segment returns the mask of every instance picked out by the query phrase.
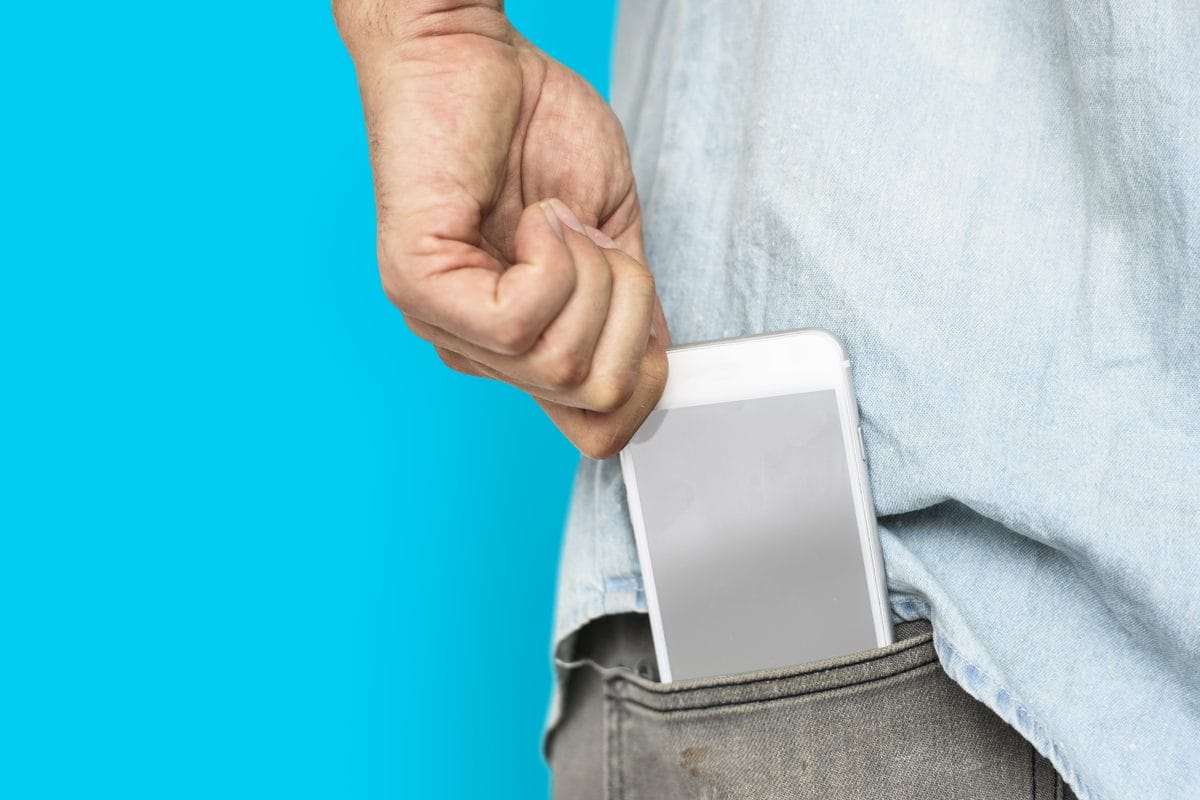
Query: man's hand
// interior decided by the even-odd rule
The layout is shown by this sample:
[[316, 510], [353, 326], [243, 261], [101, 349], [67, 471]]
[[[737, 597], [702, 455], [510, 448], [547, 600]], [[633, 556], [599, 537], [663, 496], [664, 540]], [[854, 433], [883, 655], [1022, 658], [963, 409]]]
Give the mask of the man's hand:
[[451, 0], [335, 0], [335, 17], [356, 66], [368, 132], [376, 192], [379, 261], [383, 286], [414, 332], [434, 345], [445, 363], [456, 370], [510, 382], [533, 395], [562, 432], [586, 455], [605, 458], [623, 447], [660, 397], [666, 378], [666, 327], [644, 255], [639, 207], [624, 133], [610, 108], [582, 78], [540, 52], [511, 28], [499, 1], [470, 3]]

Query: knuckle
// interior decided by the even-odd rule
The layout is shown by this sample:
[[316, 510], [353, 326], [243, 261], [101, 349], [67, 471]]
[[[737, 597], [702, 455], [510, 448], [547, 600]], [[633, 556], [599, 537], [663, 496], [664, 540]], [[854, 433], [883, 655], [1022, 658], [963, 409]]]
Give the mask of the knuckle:
[[467, 372], [466, 360], [457, 354], [440, 347], [436, 347], [435, 350], [439, 358], [445, 366], [457, 372]]
[[641, 265], [635, 262], [629, 262], [622, 266], [622, 278], [632, 284], [635, 289], [642, 293], [654, 294], [656, 290], [656, 282], [652, 273]]
[[652, 273], [642, 267], [638, 271], [638, 279], [640, 282], [643, 290], [652, 295], [656, 293], [656, 281]]
[[656, 282], [652, 274], [643, 269], [636, 279], [638, 284], [638, 290], [643, 297], [647, 298], [651, 298], [655, 297], [657, 293]]
[[624, 405], [632, 396], [636, 387], [636, 376], [624, 371], [605, 374], [597, 378], [589, 392], [589, 397], [595, 410], [606, 413], [615, 411]]
[[519, 355], [528, 351], [536, 341], [540, 333], [536, 328], [521, 317], [512, 316], [502, 320], [495, 325], [491, 331], [492, 347], [495, 351], [504, 355]]
[[446, 343], [444, 334], [437, 328], [421, 320], [406, 312], [402, 312], [401, 316], [410, 332], [420, 339], [437, 347], [443, 347]]
[[433, 327], [427, 325], [423, 322], [408, 314], [402, 312], [401, 317], [411, 333], [419, 338], [436, 345]]
[[582, 384], [587, 376], [590, 365], [577, 350], [569, 349], [560, 349], [547, 354], [544, 358], [541, 365], [541, 372], [546, 383], [552, 388], [561, 390], [575, 388]]

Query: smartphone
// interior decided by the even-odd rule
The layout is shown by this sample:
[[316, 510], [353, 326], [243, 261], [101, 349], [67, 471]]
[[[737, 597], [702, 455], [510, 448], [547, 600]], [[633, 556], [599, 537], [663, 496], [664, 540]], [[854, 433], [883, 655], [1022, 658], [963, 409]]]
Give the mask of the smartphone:
[[890, 644], [894, 637], [848, 355], [838, 340], [825, 330], [806, 329], [668, 348], [669, 376], [663, 397], [620, 456], [643, 578], [660, 676], [665, 682], [762, 670], [831, 658]]

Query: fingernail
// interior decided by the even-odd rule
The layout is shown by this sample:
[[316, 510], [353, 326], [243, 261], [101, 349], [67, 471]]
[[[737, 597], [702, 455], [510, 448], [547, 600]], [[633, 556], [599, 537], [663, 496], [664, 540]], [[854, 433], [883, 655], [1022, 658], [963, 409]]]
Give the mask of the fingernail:
[[620, 247], [612, 238], [598, 229], [590, 226], [585, 226], [586, 232], [595, 244], [602, 248], [611, 249], [616, 249]]
[[564, 235], [561, 223], [557, 214], [556, 214], [550, 201], [544, 201], [538, 204], [545, 216], [553, 232], [559, 239], [565, 241]]
[[586, 234], [585, 227], [575, 214], [571, 210], [568, 206], [556, 199], [552, 199], [547, 201], [561, 222], [570, 228], [582, 234]]

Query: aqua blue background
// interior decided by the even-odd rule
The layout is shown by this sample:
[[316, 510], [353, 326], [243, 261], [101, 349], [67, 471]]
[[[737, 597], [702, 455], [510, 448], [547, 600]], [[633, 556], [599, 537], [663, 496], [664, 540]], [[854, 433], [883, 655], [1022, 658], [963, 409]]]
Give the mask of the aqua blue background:
[[[18, 3], [6, 8], [0, 35], [3, 113], [0, 328], [3, 376], [0, 466], [0, 798], [348, 798], [545, 796], [548, 777], [537, 748], [550, 682], [548, 651], [559, 540], [576, 455], [527, 398], [509, 388], [450, 373], [406, 328], [379, 290], [374, 258], [373, 199], [354, 75], [325, 3]], [[509, 1], [510, 15], [527, 36], [606, 90], [613, 2]]]

